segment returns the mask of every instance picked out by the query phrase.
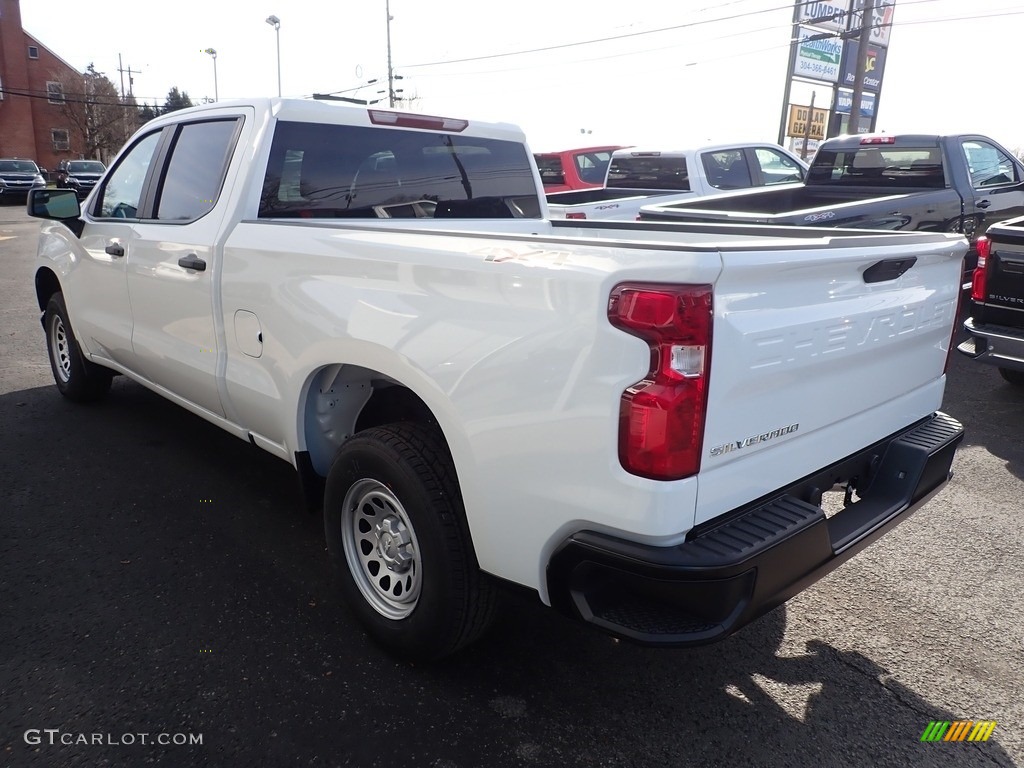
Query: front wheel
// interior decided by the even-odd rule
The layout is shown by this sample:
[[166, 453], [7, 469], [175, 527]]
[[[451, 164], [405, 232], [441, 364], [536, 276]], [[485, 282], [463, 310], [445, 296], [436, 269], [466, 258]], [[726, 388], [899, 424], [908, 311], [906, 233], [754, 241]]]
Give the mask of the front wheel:
[[62, 395], [75, 402], [92, 402], [103, 398], [109, 390], [113, 374], [110, 370], [85, 360], [82, 355], [71, 327], [62, 293], [55, 293], [50, 298], [45, 311], [44, 322], [48, 354], [55, 383]]
[[409, 660], [435, 660], [449, 655], [481, 636], [494, 614], [495, 590], [489, 578], [480, 572], [470, 540], [461, 497], [447, 445], [436, 429], [403, 423], [367, 429], [344, 442], [328, 475], [325, 497], [325, 535], [345, 599], [372, 638], [395, 653]]

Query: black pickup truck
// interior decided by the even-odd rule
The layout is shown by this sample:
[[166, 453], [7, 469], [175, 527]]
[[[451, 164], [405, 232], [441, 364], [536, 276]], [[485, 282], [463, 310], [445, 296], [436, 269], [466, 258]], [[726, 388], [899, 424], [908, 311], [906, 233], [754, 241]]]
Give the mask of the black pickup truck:
[[974, 274], [971, 297], [972, 301], [970, 315], [963, 323], [969, 337], [957, 347], [960, 352], [980, 362], [997, 366], [1004, 379], [1013, 385], [1024, 386], [1024, 217], [991, 225], [986, 235], [978, 240], [978, 265]]
[[[894, 230], [925, 230], [963, 233], [973, 245], [991, 224], [1024, 214], [1024, 164], [990, 138], [979, 135], [897, 135], [875, 134], [831, 138], [820, 145], [803, 184], [750, 192], [730, 193], [710, 198], [659, 205], [656, 201], [641, 208], [640, 220], [653, 221], [724, 222]], [[972, 246], [965, 260], [965, 285], [970, 282], [977, 260], [977, 250]]]

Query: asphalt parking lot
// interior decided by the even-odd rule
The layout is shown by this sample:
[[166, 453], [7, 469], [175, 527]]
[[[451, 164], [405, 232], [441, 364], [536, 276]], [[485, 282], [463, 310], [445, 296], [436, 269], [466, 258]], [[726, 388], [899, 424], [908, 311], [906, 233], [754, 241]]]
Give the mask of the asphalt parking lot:
[[[105, 403], [84, 408], [62, 400], [52, 383], [32, 288], [36, 224], [17, 206], [0, 206], [0, 726], [0, 766], [427, 766], [442, 768], [506, 766], [1018, 766], [1024, 761], [1024, 639], [1021, 502], [1024, 466], [1024, 391], [1007, 386], [995, 371], [953, 356], [944, 409], [966, 425], [951, 484], [910, 520], [817, 585], [721, 644], [693, 650], [652, 650], [619, 643], [556, 615], [525, 594], [508, 594], [500, 621], [483, 641], [453, 660], [429, 667], [398, 663], [369, 643], [333, 591], [320, 520], [303, 512], [291, 468], [118, 376]], [[921, 734], [933, 720], [997, 720], [991, 739], [983, 743], [921, 743]]]

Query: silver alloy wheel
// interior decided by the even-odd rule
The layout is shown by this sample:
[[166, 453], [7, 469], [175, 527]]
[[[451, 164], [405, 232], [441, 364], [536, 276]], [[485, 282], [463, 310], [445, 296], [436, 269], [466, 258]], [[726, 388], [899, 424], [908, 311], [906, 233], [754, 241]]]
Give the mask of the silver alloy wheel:
[[54, 314], [51, 319], [50, 334], [51, 351], [54, 359], [56, 372], [63, 383], [69, 383], [71, 375], [71, 362], [70, 341], [60, 315]]
[[368, 603], [385, 618], [399, 620], [408, 617], [416, 607], [422, 584], [422, 566], [418, 542], [407, 512], [393, 492], [377, 480], [361, 479], [352, 485], [346, 494], [341, 511], [341, 533], [345, 558], [355, 583]]

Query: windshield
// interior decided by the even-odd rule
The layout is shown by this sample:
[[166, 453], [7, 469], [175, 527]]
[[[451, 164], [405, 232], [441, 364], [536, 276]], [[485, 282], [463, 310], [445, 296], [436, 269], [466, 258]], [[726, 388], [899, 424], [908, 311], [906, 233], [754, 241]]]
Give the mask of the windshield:
[[68, 172], [73, 174], [80, 173], [101, 174], [105, 171], [105, 167], [101, 162], [95, 161], [73, 161], [68, 164]]
[[39, 170], [33, 161], [23, 160], [0, 160], [0, 172], [7, 172], [39, 174]]

